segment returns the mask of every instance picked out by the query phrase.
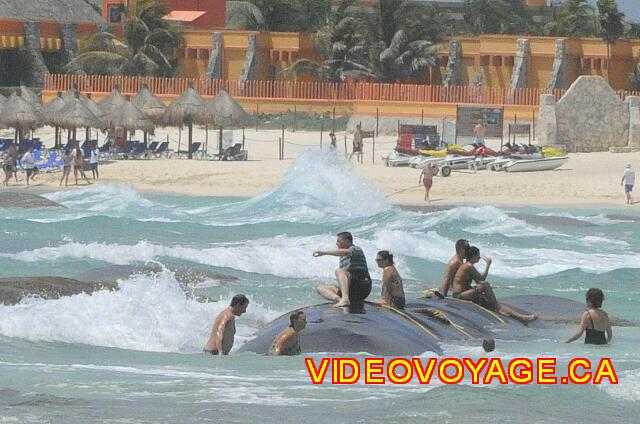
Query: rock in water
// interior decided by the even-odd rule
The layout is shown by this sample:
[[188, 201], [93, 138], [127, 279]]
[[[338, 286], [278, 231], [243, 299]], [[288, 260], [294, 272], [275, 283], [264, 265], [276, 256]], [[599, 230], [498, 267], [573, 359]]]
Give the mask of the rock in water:
[[16, 277], [0, 278], [0, 302], [6, 305], [13, 305], [19, 303], [21, 299], [27, 296], [34, 295], [49, 299], [56, 299], [65, 296], [70, 296], [81, 293], [85, 293], [89, 294], [102, 289], [115, 289], [118, 285], [103, 283], [91, 283], [67, 278], [50, 276], [45, 276], [41, 277]]
[[0, 193], [0, 208], [41, 208], [58, 207], [63, 208], [65, 207], [44, 197], [33, 194], [20, 191], [4, 191]]

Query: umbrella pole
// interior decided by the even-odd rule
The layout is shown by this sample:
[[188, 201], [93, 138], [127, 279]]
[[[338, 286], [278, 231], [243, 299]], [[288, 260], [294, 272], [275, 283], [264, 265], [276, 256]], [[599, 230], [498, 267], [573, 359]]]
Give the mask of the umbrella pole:
[[180, 153], [181, 139], [181, 131], [182, 127], [180, 125], [179, 130], [178, 147], [177, 153], [178, 151], [178, 157]]
[[188, 135], [188, 159], [192, 159], [192, 140], [193, 126], [192, 122], [189, 122]]
[[206, 124], [205, 127], [205, 144], [204, 155], [206, 158], [206, 156], [208, 152], [208, 124]]
[[59, 127], [57, 126], [55, 126], [55, 132], [54, 149], [57, 149], [58, 147], [59, 129]]
[[90, 138], [90, 127], [86, 127], [85, 132], [85, 142], [88, 142]]
[[222, 148], [223, 128], [224, 127], [220, 126], [219, 131], [219, 157], [221, 157], [222, 153]]

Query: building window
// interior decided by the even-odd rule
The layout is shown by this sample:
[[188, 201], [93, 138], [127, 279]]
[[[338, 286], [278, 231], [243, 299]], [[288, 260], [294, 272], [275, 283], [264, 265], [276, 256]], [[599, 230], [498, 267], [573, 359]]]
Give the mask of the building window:
[[117, 4], [119, 5], [109, 5], [108, 14], [110, 24], [111, 23], [121, 23], [122, 21], [122, 14], [123, 10], [122, 5]]

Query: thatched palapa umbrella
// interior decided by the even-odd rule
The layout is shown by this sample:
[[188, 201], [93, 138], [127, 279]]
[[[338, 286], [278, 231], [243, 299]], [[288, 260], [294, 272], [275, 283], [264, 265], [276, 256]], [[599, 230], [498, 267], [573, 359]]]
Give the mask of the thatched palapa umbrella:
[[219, 126], [220, 131], [219, 142], [219, 154], [222, 154], [222, 143], [223, 127], [243, 126], [250, 123], [250, 115], [243, 109], [241, 105], [230, 96], [225, 90], [221, 90], [211, 101], [206, 103], [205, 108], [205, 116], [207, 120], [214, 123]]
[[196, 91], [190, 82], [189, 87], [177, 98], [168, 106], [165, 112], [165, 122], [171, 125], [181, 126], [185, 123], [188, 127], [188, 158], [192, 160], [192, 146], [193, 124], [206, 124], [207, 122], [204, 113], [204, 101]]
[[[140, 91], [131, 102], [139, 109], [143, 112], [150, 121], [157, 125], [161, 125], [164, 119], [165, 105], [161, 100], [150, 91], [147, 84], [145, 83]], [[144, 142], [147, 143], [147, 133], [145, 130], [144, 135]]]
[[96, 116], [90, 109], [86, 107], [79, 92], [75, 92], [74, 97], [66, 101], [64, 107], [59, 111], [55, 120], [55, 123], [62, 128], [69, 130], [73, 130], [74, 139], [75, 141], [75, 129], [79, 127], [102, 127], [103, 123], [101, 121], [100, 117]]
[[21, 88], [9, 97], [2, 110], [2, 121], [6, 126], [16, 129], [16, 135], [14, 139], [21, 142], [24, 138], [24, 132], [27, 130], [32, 130], [42, 125], [43, 118], [40, 109], [26, 99], [22, 97], [23, 92]]
[[20, 86], [21, 97], [32, 104], [37, 109], [41, 109], [42, 105], [42, 102], [40, 96], [35, 93], [29, 89], [29, 88], [24, 85]]
[[151, 121], [147, 119], [146, 115], [131, 102], [129, 96], [126, 96], [125, 100], [119, 107], [115, 108], [109, 113], [104, 115], [103, 119], [108, 126], [110, 126], [122, 128], [130, 132], [137, 130], [142, 130], [146, 132], [153, 132], [155, 127]]
[[44, 124], [49, 125], [55, 126], [55, 137], [54, 148], [59, 148], [59, 127], [56, 122], [59, 113], [66, 105], [65, 101], [62, 96], [62, 92], [58, 92], [56, 97], [53, 99], [43, 107], [42, 112], [44, 120]]
[[115, 109], [125, 102], [124, 96], [120, 92], [119, 87], [120, 86], [116, 84], [111, 92], [97, 103], [98, 106], [104, 115], [111, 113], [113, 109]]

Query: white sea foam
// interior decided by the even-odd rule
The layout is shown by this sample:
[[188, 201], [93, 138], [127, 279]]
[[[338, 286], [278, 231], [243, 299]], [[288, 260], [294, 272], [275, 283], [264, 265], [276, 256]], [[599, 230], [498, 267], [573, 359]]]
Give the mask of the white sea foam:
[[[171, 272], [165, 271], [156, 274], [132, 276], [128, 279], [119, 282], [120, 289], [116, 291], [98, 291], [91, 295], [83, 294], [52, 300], [29, 298], [15, 306], [0, 306], [0, 335], [38, 341], [51, 341], [112, 347], [135, 350], [148, 351], [192, 353], [201, 351], [209, 336], [213, 320], [218, 313], [228, 306], [231, 293], [216, 303], [203, 304], [187, 297]], [[236, 348], [241, 346], [259, 327], [281, 314], [253, 302], [247, 312], [237, 324]]]
[[607, 381], [598, 387], [605, 392], [615, 398], [622, 399], [634, 402], [640, 402], [640, 369], [620, 371], [617, 373], [619, 380], [618, 384], [609, 384]]

